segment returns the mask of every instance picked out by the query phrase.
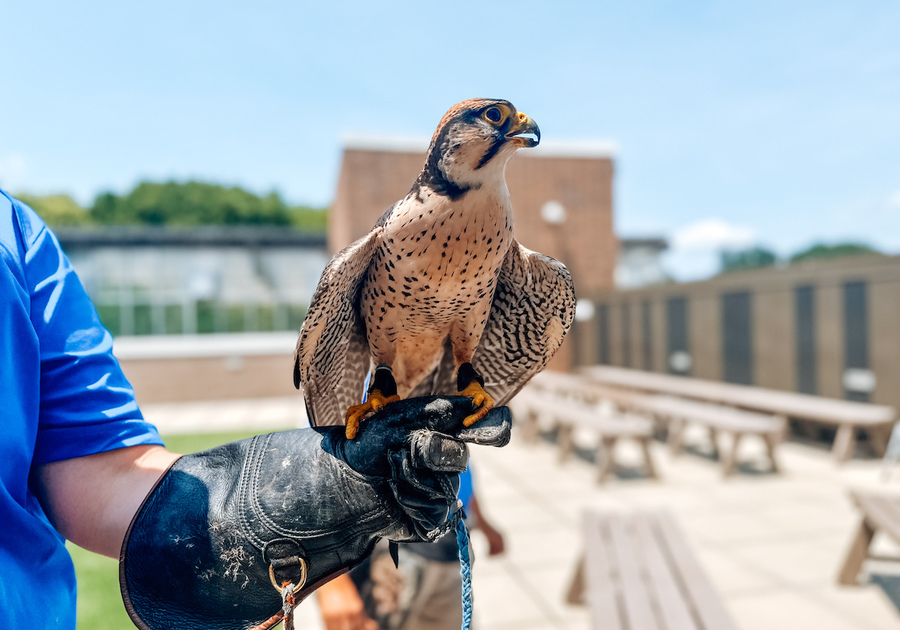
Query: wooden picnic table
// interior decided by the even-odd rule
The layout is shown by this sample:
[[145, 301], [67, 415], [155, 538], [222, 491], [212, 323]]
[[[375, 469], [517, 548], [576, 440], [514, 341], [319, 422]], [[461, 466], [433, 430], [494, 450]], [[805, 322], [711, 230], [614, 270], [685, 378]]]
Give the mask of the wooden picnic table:
[[622, 513], [591, 511], [584, 515], [585, 552], [578, 562], [566, 598], [570, 604], [587, 603], [590, 609], [590, 621], [592, 630], [736, 630], [737, 627], [670, 512], [658, 510], [633, 513]]
[[745, 435], [757, 436], [764, 442], [773, 473], [780, 471], [774, 450], [783, 439], [787, 427], [784, 417], [761, 413], [705, 402], [663, 395], [647, 395], [634, 398], [633, 407], [668, 421], [669, 447], [673, 455], [679, 454], [683, 448], [686, 425], [693, 423], [706, 427], [716, 456], [719, 456], [718, 436], [723, 433], [731, 436], [730, 448], [721, 459], [722, 475], [726, 477], [736, 471], [739, 445]]
[[850, 490], [850, 496], [862, 515], [859, 527], [852, 540], [838, 576], [838, 583], [844, 585], [856, 585], [864, 561], [871, 557], [870, 546], [876, 533], [885, 532], [896, 543], [900, 543], [900, 496], [896, 492], [890, 493], [867, 490]]
[[895, 409], [889, 406], [841, 400], [762, 388], [610, 366], [594, 366], [583, 369], [583, 374], [598, 383], [634, 391], [669, 395], [732, 406], [743, 409], [821, 423], [837, 427], [832, 453], [838, 462], [847, 461], [855, 450], [857, 430], [865, 430], [877, 455], [883, 456], [896, 415]]
[[597, 467], [597, 481], [603, 484], [615, 467], [614, 452], [620, 439], [631, 439], [638, 444], [642, 453], [644, 470], [650, 478], [658, 478], [650, 448], [653, 431], [652, 422], [646, 418], [629, 414], [608, 413], [597, 406], [551, 394], [529, 386], [522, 390], [516, 397], [531, 413], [552, 418], [558, 428], [559, 461], [564, 462], [574, 450], [574, 433], [577, 428], [592, 430], [598, 437], [595, 453], [595, 460]]

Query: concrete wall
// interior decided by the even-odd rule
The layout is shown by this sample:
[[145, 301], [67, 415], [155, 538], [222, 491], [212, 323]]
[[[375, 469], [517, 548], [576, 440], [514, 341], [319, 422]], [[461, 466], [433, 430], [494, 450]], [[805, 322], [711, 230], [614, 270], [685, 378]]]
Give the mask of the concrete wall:
[[[753, 384], [769, 388], [797, 391], [797, 349], [795, 291], [798, 286], [814, 286], [814, 312], [817, 395], [845, 398], [845, 283], [862, 281], [866, 283], [866, 302], [869, 367], [877, 382], [869, 397], [870, 401], [900, 407], [900, 257], [866, 256], [725, 274], [704, 282], [674, 284], [624, 291], [597, 291], [589, 296], [597, 305], [608, 304], [609, 319], [610, 363], [622, 366], [621, 305], [627, 302], [638, 317], [632, 324], [632, 367], [643, 368], [643, 335], [639, 315], [644, 299], [652, 304], [652, 331], [653, 371], [667, 371], [665, 300], [674, 297], [687, 297], [692, 377], [716, 380], [723, 379], [722, 295], [729, 292], [746, 291], [751, 294]], [[601, 353], [596, 341], [593, 348], [581, 348], [578, 357], [584, 363], [597, 363]]]
[[138, 404], [153, 403], [301, 395], [293, 386], [293, 352], [297, 338], [297, 333], [262, 333], [258, 334], [153, 336], [149, 337], [120, 337], [115, 339], [114, 352], [133, 387]]

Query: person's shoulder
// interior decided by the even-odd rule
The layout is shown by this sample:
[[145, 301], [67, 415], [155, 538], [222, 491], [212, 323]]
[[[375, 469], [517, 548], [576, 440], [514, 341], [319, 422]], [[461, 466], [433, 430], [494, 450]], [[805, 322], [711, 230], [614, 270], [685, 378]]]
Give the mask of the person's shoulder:
[[46, 227], [43, 221], [34, 210], [2, 189], [0, 189], [0, 246], [4, 251], [4, 255], [12, 257], [18, 264], [22, 264], [25, 253], [34, 244]]

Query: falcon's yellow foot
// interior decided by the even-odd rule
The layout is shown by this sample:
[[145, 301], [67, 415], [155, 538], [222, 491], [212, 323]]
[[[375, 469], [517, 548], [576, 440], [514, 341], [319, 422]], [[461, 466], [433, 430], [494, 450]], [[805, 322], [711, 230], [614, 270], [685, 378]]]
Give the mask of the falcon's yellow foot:
[[470, 426], [485, 416], [495, 405], [495, 401], [483, 388], [477, 381], [473, 380], [467, 387], [458, 393], [458, 395], [469, 397], [478, 408], [474, 413], [466, 417], [463, 422], [465, 428]]
[[377, 412], [387, 404], [401, 400], [399, 395], [384, 396], [379, 390], [372, 390], [369, 394], [365, 403], [358, 405], [349, 406], [345, 416], [346, 420], [345, 434], [347, 439], [354, 439], [357, 432], [360, 421], [370, 412]]

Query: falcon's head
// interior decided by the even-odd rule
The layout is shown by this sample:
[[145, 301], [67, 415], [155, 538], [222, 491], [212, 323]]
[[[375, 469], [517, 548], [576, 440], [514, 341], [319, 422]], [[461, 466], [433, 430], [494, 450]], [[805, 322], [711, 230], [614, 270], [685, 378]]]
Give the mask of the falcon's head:
[[517, 111], [510, 101], [493, 99], [470, 99], [454, 105], [444, 116], [433, 136], [424, 168], [417, 183], [428, 186], [437, 193], [454, 199], [493, 180], [501, 182], [509, 158], [519, 147], [536, 147], [540, 140], [540, 129], [528, 115]]

